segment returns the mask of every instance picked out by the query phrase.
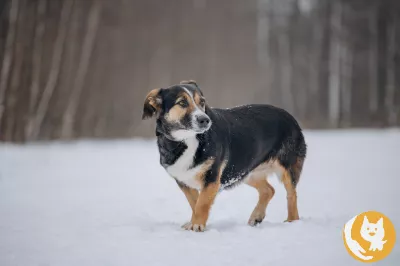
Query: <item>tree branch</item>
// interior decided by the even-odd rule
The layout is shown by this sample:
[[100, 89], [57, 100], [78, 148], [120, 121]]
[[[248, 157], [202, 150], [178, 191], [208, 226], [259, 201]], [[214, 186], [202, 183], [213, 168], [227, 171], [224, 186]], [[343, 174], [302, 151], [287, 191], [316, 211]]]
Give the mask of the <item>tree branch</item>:
[[3, 115], [5, 108], [4, 103], [6, 90], [8, 85], [8, 81], [12, 62], [13, 58], [13, 46], [16, 34], [17, 23], [18, 15], [19, 4], [19, 0], [11, 0], [11, 5], [9, 15], [9, 23], [5, 47], [3, 60], [2, 65], [0, 76], [0, 123], [1, 123]]

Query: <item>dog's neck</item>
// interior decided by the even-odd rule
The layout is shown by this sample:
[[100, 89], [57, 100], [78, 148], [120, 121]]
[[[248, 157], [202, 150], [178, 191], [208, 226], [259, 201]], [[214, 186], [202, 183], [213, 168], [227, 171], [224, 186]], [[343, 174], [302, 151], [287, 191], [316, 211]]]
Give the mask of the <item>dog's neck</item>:
[[[192, 163], [199, 144], [199, 141], [196, 136], [191, 138], [180, 141], [173, 140], [165, 134], [159, 133], [157, 135], [157, 142], [160, 154], [160, 161], [161, 165], [165, 168], [175, 164], [181, 157], [184, 154], [190, 157], [190, 160]], [[190, 155], [187, 153], [189, 151]]]

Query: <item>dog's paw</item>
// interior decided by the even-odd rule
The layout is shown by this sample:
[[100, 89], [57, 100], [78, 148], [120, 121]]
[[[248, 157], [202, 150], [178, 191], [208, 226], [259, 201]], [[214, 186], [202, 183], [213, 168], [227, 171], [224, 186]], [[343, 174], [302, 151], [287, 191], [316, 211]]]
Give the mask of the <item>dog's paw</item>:
[[205, 230], [205, 225], [201, 224], [194, 224], [192, 228], [193, 231], [198, 232], [204, 232]]
[[190, 222], [188, 222], [184, 224], [180, 227], [186, 230], [191, 230], [192, 226], [192, 223]]
[[201, 224], [193, 224], [190, 222], [188, 222], [183, 225], [182, 226], [183, 229], [187, 230], [191, 230], [197, 232], [204, 232], [205, 230], [205, 225]]
[[248, 222], [248, 226], [249, 225], [253, 227], [261, 223], [265, 217], [265, 213], [253, 213], [250, 217]]
[[264, 220], [261, 219], [251, 219], [248, 221], [248, 225], [252, 226], [253, 227], [257, 226], [259, 224]]
[[296, 221], [300, 219], [298, 218], [294, 218], [296, 219], [287, 219], [283, 222], [286, 223], [291, 223]]

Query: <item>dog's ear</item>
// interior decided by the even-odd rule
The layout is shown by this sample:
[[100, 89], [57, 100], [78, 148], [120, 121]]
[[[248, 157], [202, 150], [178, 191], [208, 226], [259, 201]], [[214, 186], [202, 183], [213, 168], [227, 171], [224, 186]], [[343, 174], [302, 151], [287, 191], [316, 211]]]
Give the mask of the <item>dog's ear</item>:
[[159, 113], [161, 109], [162, 99], [160, 93], [162, 89], [158, 88], [159, 89], [154, 89], [149, 92], [146, 97], [144, 102], [142, 120], [150, 118]]

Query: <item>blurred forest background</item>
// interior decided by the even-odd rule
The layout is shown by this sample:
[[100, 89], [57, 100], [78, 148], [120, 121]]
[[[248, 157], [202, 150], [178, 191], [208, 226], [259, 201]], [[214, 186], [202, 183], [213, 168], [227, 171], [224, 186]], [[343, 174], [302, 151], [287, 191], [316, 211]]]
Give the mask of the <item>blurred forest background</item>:
[[400, 126], [400, 0], [395, 0], [120, 0], [0, 0], [0, 138], [4, 141], [22, 142], [36, 140], [90, 138], [153, 137], [154, 122], [142, 122], [141, 117], [143, 100], [149, 90], [174, 84], [186, 79], [194, 79], [199, 83], [210, 105], [216, 107], [229, 107], [250, 103], [269, 103], [285, 108], [295, 116], [305, 128], [390, 127]]

